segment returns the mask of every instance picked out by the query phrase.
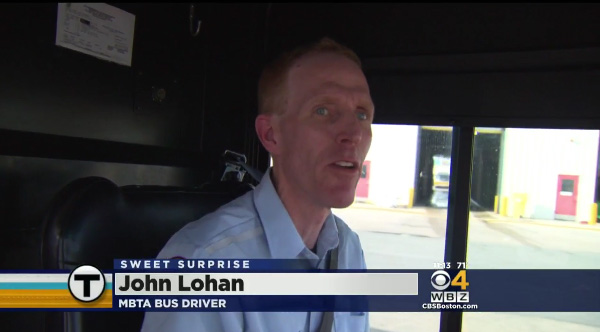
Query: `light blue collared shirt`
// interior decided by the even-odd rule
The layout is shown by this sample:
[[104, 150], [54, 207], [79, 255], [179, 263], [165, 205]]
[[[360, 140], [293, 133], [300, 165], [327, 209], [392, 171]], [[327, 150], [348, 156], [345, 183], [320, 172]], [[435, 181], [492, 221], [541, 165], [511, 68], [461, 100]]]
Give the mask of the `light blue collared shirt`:
[[[319, 235], [315, 253], [305, 246], [273, 185], [269, 170], [255, 189], [249, 192], [196, 221], [190, 223], [174, 234], [159, 254], [157, 258], [170, 258], [178, 256], [193, 259], [231, 258], [240, 259], [263, 259], [267, 258], [284, 259], [296, 258], [313, 260], [318, 268], [325, 268], [327, 254], [329, 250], [339, 246], [338, 261], [338, 269], [366, 269], [364, 257], [358, 236], [340, 219], [332, 214], [328, 216]], [[242, 332], [318, 332], [323, 314], [318, 312], [148, 312], [145, 316], [142, 332], [159, 331]], [[368, 313], [335, 312], [334, 317], [334, 332], [368, 331]]]

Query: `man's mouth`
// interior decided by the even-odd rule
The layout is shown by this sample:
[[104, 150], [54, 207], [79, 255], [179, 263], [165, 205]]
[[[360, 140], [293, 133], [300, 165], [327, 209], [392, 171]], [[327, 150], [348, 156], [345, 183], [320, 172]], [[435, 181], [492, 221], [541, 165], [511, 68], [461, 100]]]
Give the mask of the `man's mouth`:
[[358, 164], [357, 162], [349, 161], [338, 161], [333, 164], [341, 168], [349, 170], [354, 170], [358, 169]]

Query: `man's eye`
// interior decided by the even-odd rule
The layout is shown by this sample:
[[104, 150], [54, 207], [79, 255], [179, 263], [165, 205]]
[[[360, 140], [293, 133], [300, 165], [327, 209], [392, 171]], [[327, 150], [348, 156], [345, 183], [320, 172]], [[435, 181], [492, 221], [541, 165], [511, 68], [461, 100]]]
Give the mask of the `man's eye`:
[[316, 114], [321, 115], [328, 115], [329, 111], [325, 108], [324, 107], [320, 107], [316, 109]]
[[367, 120], [368, 118], [368, 117], [367, 113], [361, 112], [359, 112], [357, 116], [359, 120]]

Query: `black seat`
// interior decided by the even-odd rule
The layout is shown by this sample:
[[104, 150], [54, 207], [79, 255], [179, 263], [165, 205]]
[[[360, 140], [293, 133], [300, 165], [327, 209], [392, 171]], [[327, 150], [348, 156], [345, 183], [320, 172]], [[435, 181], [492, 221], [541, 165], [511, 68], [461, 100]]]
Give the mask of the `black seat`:
[[[184, 225], [203, 216], [251, 189], [251, 185], [238, 182], [213, 184], [200, 188], [190, 188], [147, 186], [129, 186], [119, 187], [109, 180], [101, 177], [88, 177], [73, 181], [60, 191], [54, 199], [44, 221], [44, 234], [42, 246], [42, 264], [45, 269], [72, 269], [83, 264], [93, 265], [101, 269], [112, 269], [114, 258], [154, 258], [170, 237]], [[48, 312], [46, 316], [46, 331], [102, 331], [139, 331], [143, 317], [142, 312]]]

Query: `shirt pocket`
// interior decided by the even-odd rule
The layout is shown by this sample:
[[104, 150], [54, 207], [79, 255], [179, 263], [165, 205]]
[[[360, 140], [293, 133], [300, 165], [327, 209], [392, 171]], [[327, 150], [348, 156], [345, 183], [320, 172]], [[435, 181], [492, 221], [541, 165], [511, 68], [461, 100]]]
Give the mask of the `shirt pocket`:
[[336, 312], [334, 316], [334, 327], [333, 331], [338, 332], [364, 332], [367, 330], [366, 325], [367, 325], [368, 313], [366, 312]]
[[244, 332], [269, 332], [273, 331], [280, 332], [305, 332], [307, 317], [307, 312], [246, 312], [244, 315]]

